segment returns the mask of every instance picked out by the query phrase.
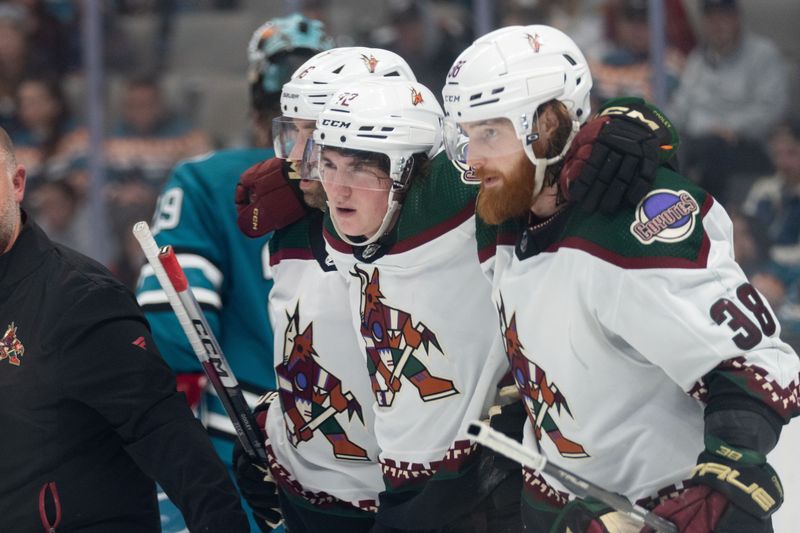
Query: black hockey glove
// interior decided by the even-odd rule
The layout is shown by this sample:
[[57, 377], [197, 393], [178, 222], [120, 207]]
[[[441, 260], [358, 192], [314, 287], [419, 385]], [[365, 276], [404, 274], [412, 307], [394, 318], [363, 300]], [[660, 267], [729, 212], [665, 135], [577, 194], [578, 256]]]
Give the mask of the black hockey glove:
[[596, 115], [585, 124], [576, 136], [565, 158], [565, 162], [559, 176], [560, 189], [565, 198], [580, 205], [587, 212], [613, 213], [626, 205], [635, 205], [652, 189], [658, 166], [669, 161], [677, 151], [678, 137], [673, 126], [660, 110], [638, 98], [621, 98], [608, 101]]
[[[237, 440], [234, 447], [233, 456], [234, 474], [241, 493], [252, 509], [260, 530], [265, 533], [269, 533], [281, 523], [283, 518], [279, 503], [277, 486], [268, 469], [265, 465], [253, 463], [244, 451], [241, 443]], [[259, 398], [253, 413], [265, 439], [264, 427], [268, 406], [277, 399], [278, 393], [274, 391], [269, 391]]]
[[621, 513], [614, 510], [605, 504], [596, 500], [588, 499], [576, 499], [571, 501], [562, 509], [549, 533], [607, 533], [612, 532], [617, 533], [639, 531], [634, 522]]
[[[521, 443], [523, 438], [523, 430], [527, 413], [515, 385], [509, 385], [498, 389], [498, 404], [491, 406], [488, 411], [490, 427]], [[500, 470], [520, 470], [520, 464], [488, 448], [484, 452], [493, 456], [493, 466]]]

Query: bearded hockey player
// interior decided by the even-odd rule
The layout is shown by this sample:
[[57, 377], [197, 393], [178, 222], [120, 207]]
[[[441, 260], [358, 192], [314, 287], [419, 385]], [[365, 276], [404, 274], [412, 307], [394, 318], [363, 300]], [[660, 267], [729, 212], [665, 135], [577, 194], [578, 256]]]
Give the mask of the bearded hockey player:
[[[779, 337], [780, 327], [770, 306], [748, 281], [734, 260], [731, 221], [715, 199], [673, 170], [666, 161], [658, 169], [654, 188], [634, 206], [611, 215], [589, 214], [567, 204], [561, 161], [566, 153], [567, 167], [577, 162], [571, 142], [580, 121], [588, 115], [591, 78], [584, 56], [569, 37], [547, 25], [503, 28], [478, 39], [456, 59], [443, 90], [446, 114], [446, 142], [450, 156], [474, 168], [481, 187], [476, 208], [480, 217], [494, 224], [503, 223], [495, 249], [485, 254], [484, 266], [492, 277], [493, 298], [504, 346], [528, 414], [523, 444], [541, 449], [550, 461], [673, 520], [681, 533], [772, 532], [770, 516], [782, 505], [781, 481], [766, 460], [786, 423], [798, 413], [800, 359]], [[573, 501], [554, 483], [552, 488], [534, 472], [525, 471], [523, 512], [527, 526], [535, 531], [606, 531], [600, 519], [608, 510], [589, 502]], [[600, 114], [621, 115], [646, 124], [659, 138], [665, 160], [677, 146], [677, 134], [659, 111], [637, 102], [621, 101], [605, 106]]]
[[[241, 235], [236, 224], [237, 217], [231, 200], [241, 173], [259, 161], [272, 157], [270, 127], [272, 119], [277, 115], [281, 88], [296, 68], [314, 54], [331, 46], [320, 22], [295, 15], [269, 20], [254, 32], [248, 47], [251, 102], [257, 139], [262, 147], [220, 151], [180, 163], [173, 171], [161, 194], [153, 225], [158, 245], [172, 245], [210, 325], [251, 405], [267, 390], [275, 387], [274, 371], [271, 366], [272, 332], [267, 314], [267, 299], [272, 283], [269, 271], [268, 238], [248, 239]], [[200, 416], [222, 460], [230, 466], [235, 433], [219, 399], [205, 382], [205, 376], [150, 267], [145, 265], [136, 296], [152, 327], [167, 362], [177, 372], [179, 382], [193, 406], [200, 409]]]

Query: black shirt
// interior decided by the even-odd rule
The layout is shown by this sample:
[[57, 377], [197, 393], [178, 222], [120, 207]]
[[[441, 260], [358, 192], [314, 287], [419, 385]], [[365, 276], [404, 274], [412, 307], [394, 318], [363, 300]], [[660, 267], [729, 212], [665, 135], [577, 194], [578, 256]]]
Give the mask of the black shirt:
[[190, 531], [249, 531], [247, 521], [230, 478], [182, 395], [176, 392], [174, 376], [161, 358], [133, 295], [101, 265], [69, 249], [51, 242], [38, 226], [23, 215], [23, 229], [11, 250], [0, 256], [0, 508], [0, 532], [43, 532], [43, 521], [53, 525], [61, 513], [57, 532], [71, 531], [160, 532], [154, 478], [183, 512]]

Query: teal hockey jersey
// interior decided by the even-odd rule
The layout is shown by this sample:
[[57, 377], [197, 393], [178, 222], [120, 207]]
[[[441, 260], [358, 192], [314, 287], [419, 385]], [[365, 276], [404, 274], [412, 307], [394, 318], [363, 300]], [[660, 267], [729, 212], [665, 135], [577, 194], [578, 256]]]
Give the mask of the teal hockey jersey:
[[[180, 163], [173, 171], [161, 194], [152, 224], [157, 243], [161, 246], [169, 244], [173, 246], [194, 293], [250, 405], [266, 389], [275, 387], [272, 352], [273, 338], [267, 313], [268, 296], [272, 283], [269, 267], [268, 236], [252, 240], [239, 232], [234, 201], [235, 189], [241, 173], [253, 165], [274, 155], [272, 149], [239, 149], [218, 151]], [[149, 265], [144, 265], [137, 288], [137, 298], [151, 324], [153, 335], [163, 356], [176, 373], [203, 372], [200, 365]], [[230, 466], [235, 432], [218, 398], [209, 384], [201, 402], [200, 416], [224, 462]]]

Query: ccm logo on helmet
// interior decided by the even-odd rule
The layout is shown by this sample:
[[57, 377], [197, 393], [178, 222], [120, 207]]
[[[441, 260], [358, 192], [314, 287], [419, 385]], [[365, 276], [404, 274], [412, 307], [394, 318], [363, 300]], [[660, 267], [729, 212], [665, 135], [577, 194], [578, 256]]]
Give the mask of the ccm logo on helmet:
[[342, 128], [349, 128], [351, 124], [350, 122], [345, 122], [337, 120], [331, 119], [322, 119], [322, 126], [328, 126]]

